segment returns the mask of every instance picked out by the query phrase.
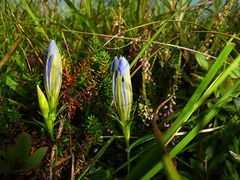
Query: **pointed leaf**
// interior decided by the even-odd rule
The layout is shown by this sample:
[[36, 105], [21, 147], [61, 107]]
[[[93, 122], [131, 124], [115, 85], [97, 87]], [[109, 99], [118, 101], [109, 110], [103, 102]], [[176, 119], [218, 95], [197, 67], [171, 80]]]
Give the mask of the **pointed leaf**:
[[24, 91], [25, 92], [18, 82], [14, 81], [10, 76], [6, 76], [5, 79], [5, 84], [8, 86], [14, 91], [18, 94], [22, 96], [23, 97], [25, 97]]
[[45, 96], [39, 86], [37, 84], [37, 91], [39, 104], [41, 111], [42, 115], [46, 121], [47, 117], [48, 119], [49, 111], [49, 107], [48, 102]]
[[198, 63], [203, 69], [208, 70], [209, 69], [209, 65], [208, 62], [203, 54], [197, 53], [196, 54], [196, 59]]
[[37, 168], [40, 164], [42, 160], [42, 159], [45, 155], [48, 148], [46, 147], [41, 147], [43, 148], [38, 149], [34, 154], [29, 157], [28, 158], [25, 162], [23, 169], [20, 170], [22, 171], [27, 171]]

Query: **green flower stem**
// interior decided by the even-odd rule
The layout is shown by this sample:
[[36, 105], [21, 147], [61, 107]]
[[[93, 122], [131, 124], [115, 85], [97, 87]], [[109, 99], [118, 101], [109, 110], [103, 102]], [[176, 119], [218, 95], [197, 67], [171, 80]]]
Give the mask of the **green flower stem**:
[[54, 122], [56, 119], [56, 113], [50, 113], [48, 119], [46, 121], [47, 129], [48, 131], [52, 142], [54, 142], [55, 139], [54, 136], [53, 130]]
[[129, 144], [129, 140], [126, 140], [126, 148], [127, 158], [127, 162], [128, 166], [126, 167], [128, 167], [127, 170], [128, 174], [130, 171], [130, 151]]
[[131, 123], [129, 122], [127, 122], [122, 125], [123, 132], [125, 139], [126, 145], [127, 161], [127, 171], [129, 174], [130, 170], [130, 148], [129, 144], [130, 136], [130, 129]]
[[53, 129], [50, 129], [49, 132], [52, 143], [54, 140]]

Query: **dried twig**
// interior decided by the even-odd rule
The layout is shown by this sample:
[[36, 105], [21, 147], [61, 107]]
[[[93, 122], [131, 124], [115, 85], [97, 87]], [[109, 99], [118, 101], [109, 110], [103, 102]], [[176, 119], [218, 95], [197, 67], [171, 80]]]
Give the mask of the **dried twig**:
[[54, 179], [57, 179], [56, 174], [57, 163], [56, 162], [56, 155], [57, 143], [61, 136], [63, 130], [64, 124], [64, 119], [62, 116], [60, 119], [60, 124], [58, 130], [58, 132], [56, 138], [56, 142], [53, 144], [51, 154], [49, 166], [49, 179], [52, 180], [54, 176]]
[[174, 94], [172, 95], [158, 106], [158, 107], [154, 114], [152, 121], [152, 126], [154, 134], [157, 139], [161, 139], [161, 133], [159, 129], [157, 124], [157, 120], [158, 114], [161, 108], [169, 101], [173, 98]]
[[24, 35], [22, 34], [20, 34], [19, 38], [18, 38], [14, 44], [13, 44], [11, 48], [8, 52], [3, 58], [1, 62], [0, 60], [0, 70], [5, 63], [6, 63], [9, 58], [14, 52], [23, 39], [24, 39]]

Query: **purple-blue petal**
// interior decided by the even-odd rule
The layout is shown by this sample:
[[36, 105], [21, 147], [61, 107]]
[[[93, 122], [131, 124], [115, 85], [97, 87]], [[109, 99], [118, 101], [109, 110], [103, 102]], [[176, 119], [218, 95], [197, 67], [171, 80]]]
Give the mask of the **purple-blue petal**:
[[48, 47], [47, 52], [47, 53], [54, 54], [54, 55], [59, 54], [59, 51], [57, 46], [54, 40], [51, 40]]
[[124, 77], [122, 77], [122, 91], [124, 99], [124, 106], [126, 109], [127, 103], [126, 100], [127, 102], [126, 97], [125, 86]]
[[46, 67], [46, 81], [48, 90], [50, 90], [50, 79], [51, 69], [53, 57], [53, 55], [51, 55], [47, 61], [46, 64], [47, 62]]
[[115, 56], [111, 65], [111, 70], [114, 71], [116, 70], [116, 65], [117, 67], [118, 60], [117, 56]]
[[127, 72], [128, 72], [129, 68], [129, 64], [125, 57], [121, 56], [120, 56], [119, 60], [119, 64], [118, 68], [120, 72], [122, 77], [124, 77]]
[[47, 50], [44, 54], [44, 59], [46, 62], [47, 55], [49, 51], [48, 48]]
[[51, 51], [54, 47], [55, 49], [56, 44], [54, 40], [50, 40], [48, 47], [48, 51]]
[[112, 85], [113, 95], [115, 106], [116, 104], [116, 80], [118, 73], [118, 71], [115, 71], [113, 74], [113, 81]]

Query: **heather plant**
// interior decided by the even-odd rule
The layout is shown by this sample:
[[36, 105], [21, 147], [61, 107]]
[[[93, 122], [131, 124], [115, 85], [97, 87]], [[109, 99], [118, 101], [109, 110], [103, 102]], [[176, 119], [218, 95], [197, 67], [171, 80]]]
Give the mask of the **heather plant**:
[[[31, 157], [40, 147], [49, 147], [46, 155], [39, 159], [34, 167], [26, 170], [13, 172], [21, 179], [30, 179], [36, 177], [43, 179], [159, 179], [239, 179], [240, 173], [239, 158], [240, 154], [239, 129], [239, 41], [239, 1], [235, 0], [224, 1], [180, 0], [151, 0], [147, 1], [113, 0], [99, 1], [91, 0], [73, 1], [69, 0], [57, 1], [2, 0], [0, 14], [1, 33], [0, 64], [0, 161], [7, 164], [9, 147], [22, 132], [28, 132], [31, 138], [32, 148], [27, 154]], [[4, 173], [5, 178], [12, 177], [11, 173]], [[45, 166], [38, 166], [40, 161]], [[12, 162], [11, 168], [17, 165]]]

